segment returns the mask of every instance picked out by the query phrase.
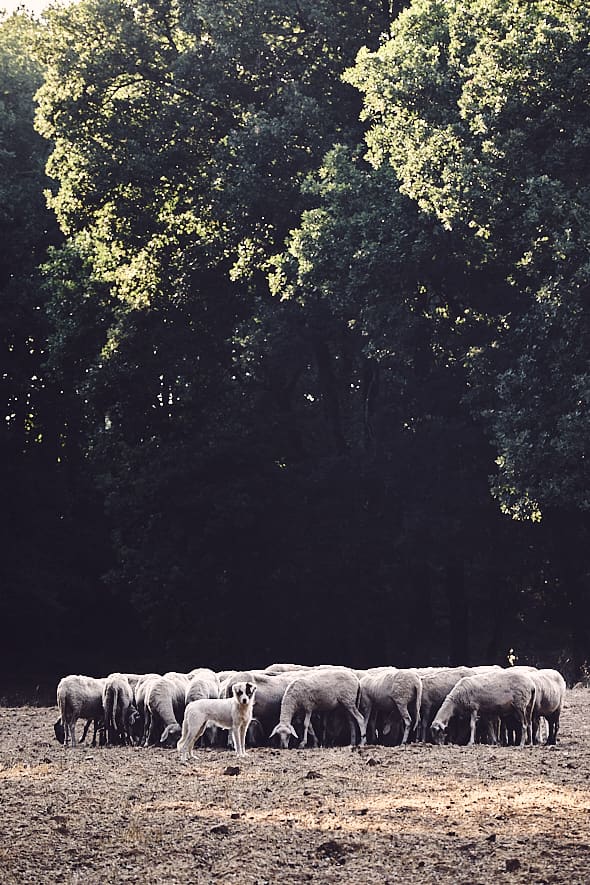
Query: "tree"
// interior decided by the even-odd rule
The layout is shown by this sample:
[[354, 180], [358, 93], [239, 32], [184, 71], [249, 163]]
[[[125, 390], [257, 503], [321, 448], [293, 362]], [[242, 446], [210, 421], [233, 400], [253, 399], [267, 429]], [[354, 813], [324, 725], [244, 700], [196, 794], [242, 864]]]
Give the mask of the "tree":
[[[364, 115], [373, 123], [367, 137], [373, 164], [391, 163], [399, 180], [401, 190], [463, 238], [466, 258], [505, 279], [496, 302], [487, 303], [485, 311], [497, 319], [490, 343], [499, 353], [485, 352], [485, 369], [475, 377], [487, 379], [487, 414], [499, 451], [500, 479], [495, 485], [505, 506], [534, 513], [554, 504], [558, 487], [562, 505], [586, 507], [588, 484], [584, 459], [579, 457], [590, 429], [584, 417], [588, 381], [577, 341], [587, 339], [587, 242], [590, 229], [588, 168], [584, 148], [590, 135], [587, 91], [580, 86], [589, 79], [587, 44], [590, 19], [585, 3], [564, 4], [543, 0], [518, 6], [499, 0], [473, 0], [469, 3], [417, 2], [394, 23], [391, 39], [374, 53], [364, 50], [347, 78], [365, 92]], [[475, 310], [483, 307], [478, 293], [472, 293]]]
[[[253, 586], [268, 588], [271, 565], [264, 562], [271, 540], [257, 538], [255, 516], [263, 510], [276, 538], [285, 491], [265, 488], [278, 471], [274, 440], [267, 440], [263, 423], [278, 416], [268, 400], [254, 392], [240, 355], [242, 330], [254, 327], [268, 306], [264, 264], [298, 218], [303, 202], [300, 185], [338, 133], [345, 139], [358, 130], [359, 96], [339, 78], [363, 40], [375, 42], [389, 19], [381, 4], [295, 3], [155, 3], [85, 0], [73, 6], [51, 12], [42, 57], [48, 73], [39, 95], [38, 127], [55, 145], [47, 168], [59, 184], [51, 200], [69, 244], [49, 272], [56, 326], [52, 349], [53, 366], [82, 394], [87, 461], [104, 496], [118, 560], [109, 577], [113, 591], [133, 601], [143, 620], [179, 654], [178, 635], [197, 598], [212, 638], [220, 631], [216, 602], [233, 599], [246, 571]], [[69, 289], [63, 267], [85, 267], [76, 285]], [[187, 635], [185, 653], [193, 655], [196, 638]]]

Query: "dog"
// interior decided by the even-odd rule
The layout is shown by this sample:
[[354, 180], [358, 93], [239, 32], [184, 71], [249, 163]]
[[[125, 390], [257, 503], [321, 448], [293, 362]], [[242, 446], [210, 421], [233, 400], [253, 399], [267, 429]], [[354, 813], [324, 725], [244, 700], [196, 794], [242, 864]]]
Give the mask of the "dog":
[[231, 731], [235, 751], [238, 756], [246, 755], [245, 743], [246, 733], [253, 716], [253, 710], [256, 685], [250, 682], [237, 682], [232, 687], [232, 697], [225, 699], [200, 699], [190, 702], [185, 710], [181, 737], [176, 747], [182, 762], [186, 762], [192, 753], [195, 744], [210, 723]]

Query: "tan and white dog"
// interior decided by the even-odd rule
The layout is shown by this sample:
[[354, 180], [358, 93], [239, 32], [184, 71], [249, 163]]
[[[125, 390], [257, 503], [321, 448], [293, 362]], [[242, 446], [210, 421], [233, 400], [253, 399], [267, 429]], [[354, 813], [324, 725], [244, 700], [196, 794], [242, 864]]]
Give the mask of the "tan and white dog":
[[253, 716], [254, 697], [256, 692], [256, 685], [250, 682], [238, 682], [232, 686], [232, 697], [220, 699], [200, 699], [190, 702], [185, 710], [181, 737], [176, 747], [182, 762], [186, 762], [192, 753], [195, 744], [210, 723], [231, 731], [234, 746], [237, 756], [246, 755], [245, 744], [246, 733]]

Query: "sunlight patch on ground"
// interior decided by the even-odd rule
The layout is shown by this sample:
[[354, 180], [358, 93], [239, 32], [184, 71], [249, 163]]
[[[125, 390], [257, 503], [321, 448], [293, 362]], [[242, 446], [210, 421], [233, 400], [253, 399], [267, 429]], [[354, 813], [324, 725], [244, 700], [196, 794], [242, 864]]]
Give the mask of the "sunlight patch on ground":
[[20, 763], [9, 768], [4, 769], [0, 769], [0, 780], [14, 780], [22, 778], [37, 779], [42, 779], [54, 774], [54, 766], [50, 764], [42, 763], [38, 765], [32, 765], [25, 763]]

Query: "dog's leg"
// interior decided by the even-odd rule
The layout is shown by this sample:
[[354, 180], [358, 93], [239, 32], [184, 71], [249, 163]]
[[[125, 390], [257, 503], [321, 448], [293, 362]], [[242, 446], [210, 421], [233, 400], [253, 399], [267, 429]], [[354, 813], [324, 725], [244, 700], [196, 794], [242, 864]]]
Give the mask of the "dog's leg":
[[237, 725], [235, 732], [234, 738], [236, 745], [236, 752], [238, 756], [245, 756], [246, 753], [245, 748], [245, 733], [244, 724], [241, 720]]

